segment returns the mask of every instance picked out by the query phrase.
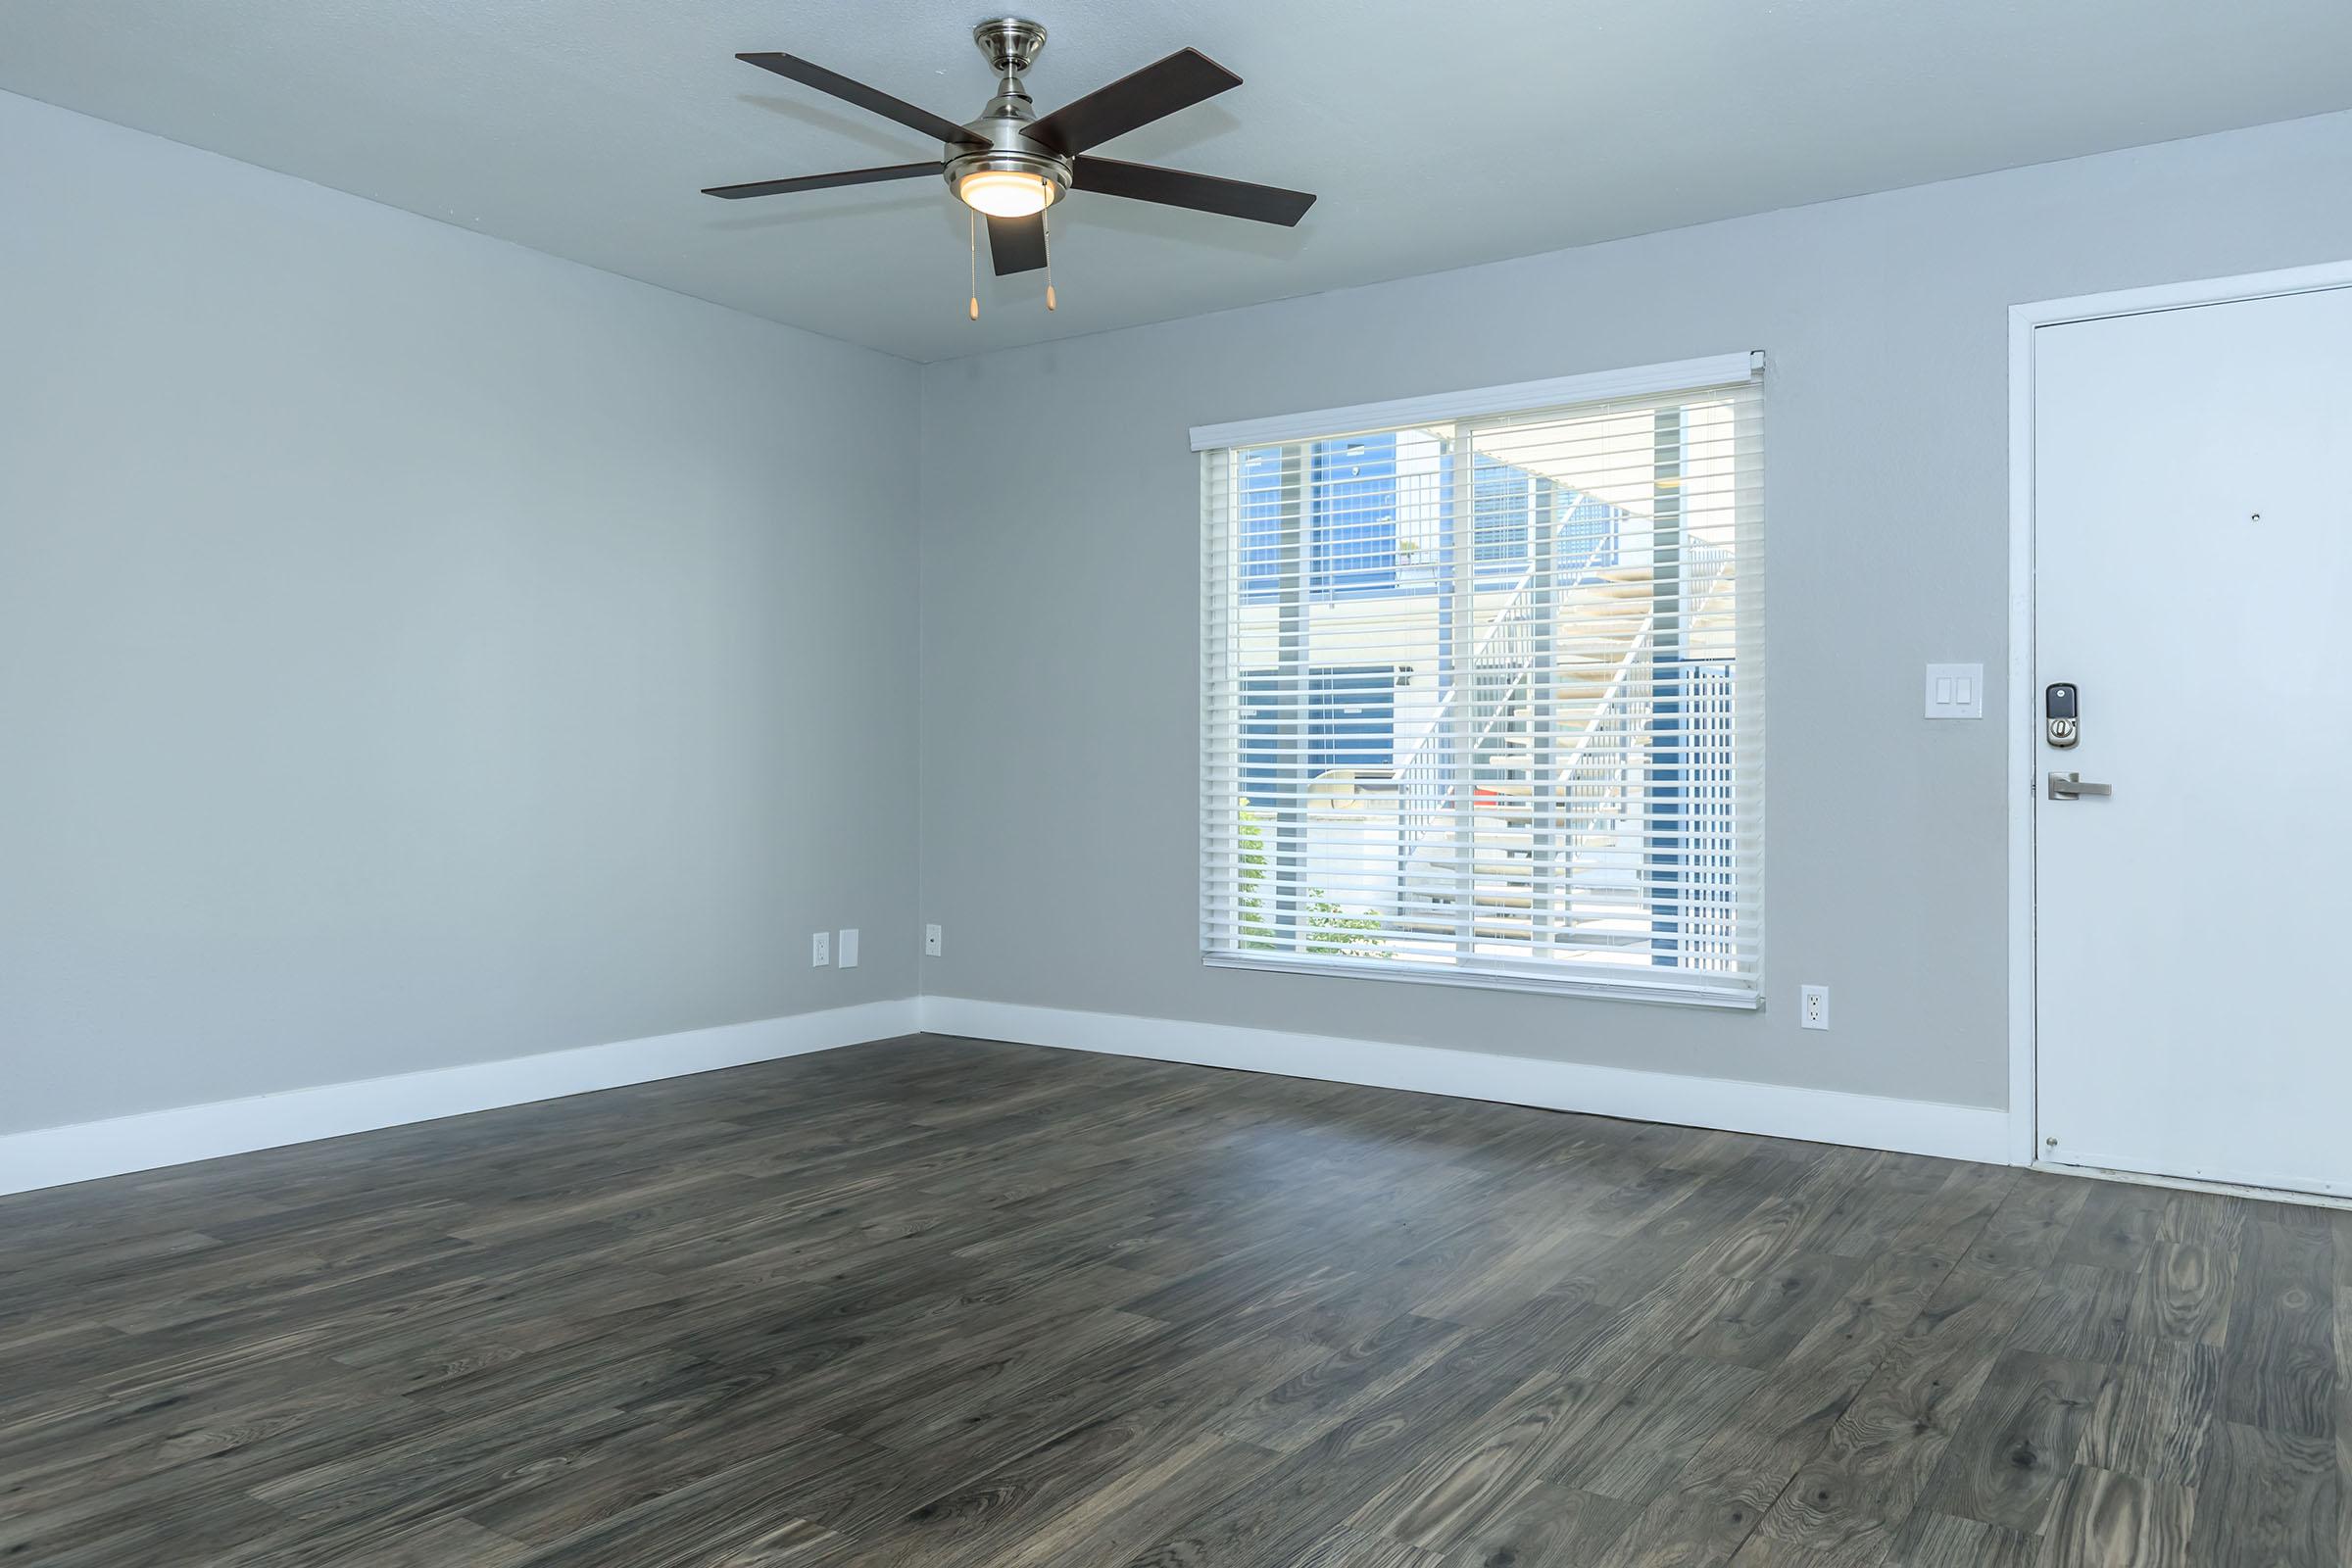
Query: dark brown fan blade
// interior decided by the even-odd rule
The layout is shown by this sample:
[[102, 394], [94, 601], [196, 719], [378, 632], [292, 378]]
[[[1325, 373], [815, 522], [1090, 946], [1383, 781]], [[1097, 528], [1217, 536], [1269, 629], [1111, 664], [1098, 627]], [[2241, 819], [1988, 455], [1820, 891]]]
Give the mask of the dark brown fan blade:
[[938, 176], [944, 169], [943, 163], [933, 162], [837, 172], [821, 174], [706, 188], [703, 194], [731, 200], [925, 176]]
[[1170, 169], [1083, 156], [1074, 165], [1073, 189], [1220, 214], [1284, 226], [1295, 226], [1317, 198], [1312, 194]]
[[979, 142], [982, 138], [951, 121], [795, 56], [772, 52], [738, 53], [737, 58], [882, 116], [944, 142]]
[[1025, 126], [1023, 134], [1046, 148], [1069, 157], [1241, 84], [1241, 78], [1196, 50], [1187, 47], [1069, 104]]
[[999, 276], [1045, 269], [1048, 256], [1045, 223], [1042, 214], [1023, 218], [1009, 219], [990, 217], [987, 221], [994, 270]]

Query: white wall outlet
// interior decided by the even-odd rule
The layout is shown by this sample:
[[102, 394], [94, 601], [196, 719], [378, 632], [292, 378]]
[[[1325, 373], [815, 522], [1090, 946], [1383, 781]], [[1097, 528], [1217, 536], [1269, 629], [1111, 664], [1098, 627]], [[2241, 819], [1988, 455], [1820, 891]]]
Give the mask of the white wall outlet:
[[927, 956], [940, 956], [943, 951], [942, 928], [938, 923], [925, 925], [924, 952]]
[[1825, 1030], [1830, 1029], [1830, 990], [1825, 985], [1805, 985], [1800, 988], [1800, 1023], [1803, 1028]]
[[830, 932], [816, 932], [811, 936], [811, 966], [818, 967], [827, 966], [830, 962]]
[[858, 963], [859, 933], [858, 928], [844, 928], [838, 934], [838, 966], [843, 968], [856, 967]]
[[1984, 713], [1984, 666], [1981, 663], [1933, 663], [1926, 666], [1925, 699], [1925, 717], [1932, 719], [1982, 719]]

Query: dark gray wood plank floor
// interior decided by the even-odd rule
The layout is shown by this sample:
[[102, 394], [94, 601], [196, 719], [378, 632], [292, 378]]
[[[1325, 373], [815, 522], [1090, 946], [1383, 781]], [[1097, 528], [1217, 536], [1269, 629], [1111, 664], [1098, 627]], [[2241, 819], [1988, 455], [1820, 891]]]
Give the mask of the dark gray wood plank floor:
[[2345, 1214], [1904, 1156], [1035, 1049], [924, 1037], [0, 1200], [0, 1562], [84, 1564], [611, 1565], [632, 1568], [2333, 1568], [2352, 1559], [2345, 1492], [2352, 1443], [2352, 1228]]

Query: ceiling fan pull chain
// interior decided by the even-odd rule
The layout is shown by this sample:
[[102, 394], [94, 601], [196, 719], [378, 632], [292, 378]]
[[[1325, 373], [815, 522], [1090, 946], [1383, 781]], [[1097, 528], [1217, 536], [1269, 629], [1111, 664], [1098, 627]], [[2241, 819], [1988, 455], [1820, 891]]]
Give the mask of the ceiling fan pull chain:
[[979, 304], [977, 296], [976, 244], [976, 215], [967, 207], [967, 243], [970, 260], [970, 279], [971, 291], [968, 310], [968, 318], [976, 323], [979, 313]]
[[1042, 248], [1046, 257], [1047, 285], [1045, 298], [1048, 310], [1052, 312], [1056, 310], [1056, 298], [1051, 265], [1050, 234], [1050, 222], [1044, 211], [1040, 211]]

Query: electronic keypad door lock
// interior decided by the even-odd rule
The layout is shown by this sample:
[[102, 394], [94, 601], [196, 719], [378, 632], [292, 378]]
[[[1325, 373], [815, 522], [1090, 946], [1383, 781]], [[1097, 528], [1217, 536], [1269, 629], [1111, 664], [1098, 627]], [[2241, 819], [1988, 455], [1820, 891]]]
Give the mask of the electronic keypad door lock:
[[2045, 687], [2045, 740], [2053, 749], [2073, 749], [2080, 741], [2078, 689], [2069, 684], [2055, 683]]

